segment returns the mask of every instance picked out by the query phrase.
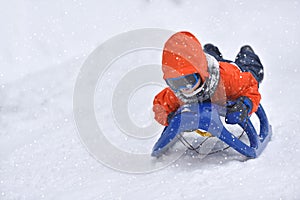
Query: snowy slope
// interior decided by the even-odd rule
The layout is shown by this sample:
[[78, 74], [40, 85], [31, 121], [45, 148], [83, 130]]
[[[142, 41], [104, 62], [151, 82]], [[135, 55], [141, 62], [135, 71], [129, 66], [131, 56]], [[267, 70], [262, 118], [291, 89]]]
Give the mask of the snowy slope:
[[[160, 1], [156, 0], [146, 1], [62, 1], [51, 2], [41, 1], [18, 1], [14, 0], [0, 5], [0, 142], [0, 199], [167, 199], [300, 199], [299, 145], [300, 135], [300, 109], [299, 97], [300, 87], [298, 62], [300, 26], [299, 1], [245, 1], [239, 0], [211, 2], [205, 1]], [[155, 27], [172, 30], [188, 30], [196, 34], [203, 43], [212, 42], [218, 45], [226, 58], [233, 58], [242, 44], [249, 43], [260, 56], [265, 67], [266, 76], [260, 88], [263, 97], [262, 101], [273, 128], [273, 137], [267, 148], [258, 159], [244, 161], [233, 152], [216, 154], [200, 160], [186, 155], [162, 170], [144, 174], [131, 174], [119, 172], [109, 168], [96, 161], [87, 151], [80, 141], [74, 120], [72, 106], [75, 81], [83, 62], [96, 47], [113, 36], [126, 31], [149, 27]], [[141, 102], [151, 102], [151, 98], [160, 88], [156, 87], [146, 95], [139, 94], [135, 99], [137, 105], [141, 106]], [[145, 125], [150, 114], [142, 115], [135, 114], [143, 118], [138, 123]], [[152, 141], [141, 141], [142, 146], [151, 147]], [[103, 106], [103, 113], [110, 113], [109, 106]], [[120, 76], [122, 71], [116, 70], [112, 72]], [[111, 128], [116, 129], [115, 124], [109, 121]], [[126, 139], [119, 141], [126, 147]], [[109, 85], [104, 93], [111, 91]], [[124, 62], [127, 67], [131, 64]]]

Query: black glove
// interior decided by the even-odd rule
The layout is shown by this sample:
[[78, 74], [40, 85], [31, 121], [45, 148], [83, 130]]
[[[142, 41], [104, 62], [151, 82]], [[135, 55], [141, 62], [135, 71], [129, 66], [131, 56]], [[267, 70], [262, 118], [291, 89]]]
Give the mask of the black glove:
[[227, 112], [225, 118], [225, 122], [228, 124], [236, 124], [245, 122], [248, 117], [250, 112], [252, 109], [252, 103], [250, 99], [244, 96], [239, 98], [235, 101], [228, 101], [226, 106], [227, 110]]

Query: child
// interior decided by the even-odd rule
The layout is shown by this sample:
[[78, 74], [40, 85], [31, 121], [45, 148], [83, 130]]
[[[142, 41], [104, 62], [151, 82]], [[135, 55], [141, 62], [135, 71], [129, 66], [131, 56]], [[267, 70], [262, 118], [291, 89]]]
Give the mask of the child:
[[263, 67], [258, 56], [256, 55], [251, 47], [247, 45], [241, 48], [234, 62], [224, 59], [216, 46], [210, 44], [206, 44], [203, 51], [201, 44], [195, 36], [188, 32], [178, 32], [173, 35], [166, 41], [163, 52], [162, 59], [162, 65], [163, 77], [169, 87], [166, 88], [156, 95], [153, 102], [153, 110], [155, 114], [155, 119], [164, 126], [168, 126], [168, 120], [181, 105], [199, 102], [199, 103], [209, 101], [213, 103], [227, 107], [227, 112], [225, 118], [226, 123], [230, 124], [243, 123], [251, 114], [257, 110], [261, 97], [258, 88], [263, 78]]

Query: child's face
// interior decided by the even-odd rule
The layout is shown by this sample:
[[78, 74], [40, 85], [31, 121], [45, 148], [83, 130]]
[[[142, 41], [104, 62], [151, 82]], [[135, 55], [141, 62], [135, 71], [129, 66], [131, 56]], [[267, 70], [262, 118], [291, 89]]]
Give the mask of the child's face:
[[187, 86], [186, 88], [182, 89], [179, 90], [184, 94], [188, 94], [186, 95], [191, 94], [200, 86], [200, 81], [201, 83], [200, 78], [197, 83], [193, 87], [189, 87]]
[[186, 75], [174, 78], [167, 79], [166, 82], [169, 86], [174, 92], [178, 92], [179, 91], [185, 94], [191, 94], [198, 88], [201, 83], [200, 75], [198, 74], [189, 74], [187, 75]]

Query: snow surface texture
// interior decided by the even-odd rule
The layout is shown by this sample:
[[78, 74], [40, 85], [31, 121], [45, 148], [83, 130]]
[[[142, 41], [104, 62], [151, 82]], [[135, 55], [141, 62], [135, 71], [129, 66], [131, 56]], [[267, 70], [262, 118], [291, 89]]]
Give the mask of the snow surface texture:
[[[163, 199], [300, 199], [300, 175], [299, 142], [300, 138], [299, 67], [298, 63], [300, 26], [299, 1], [242, 1], [238, 0], [206, 1], [185, 1], [181, 0], [167, 1], [152, 0], [142, 1], [83, 1], [79, 0], [67, 1], [19, 1], [13, 0], [1, 4], [0, 9], [0, 109], [0, 199]], [[202, 43], [211, 42], [219, 46], [225, 58], [234, 58], [241, 45], [250, 44], [259, 55], [265, 67], [265, 78], [260, 88], [263, 97], [262, 102], [273, 128], [273, 139], [259, 158], [245, 161], [230, 156], [235, 154], [221, 153], [198, 159], [186, 155], [164, 169], [148, 174], [131, 174], [119, 172], [104, 166], [95, 160], [87, 151], [80, 141], [74, 120], [72, 108], [72, 100], [75, 81], [83, 62], [96, 47], [113, 36], [126, 31], [150, 27], [155, 27], [177, 31], [188, 30], [194, 33]], [[143, 109], [141, 102], [149, 102], [160, 87], [151, 89], [150, 94], [142, 95], [141, 91], [133, 98], [139, 109], [129, 106], [129, 111], [136, 112], [133, 116], [141, 126], [146, 125], [150, 115], [142, 115], [135, 110]], [[109, 107], [95, 107], [104, 113], [110, 113]], [[112, 130], [116, 127], [112, 122], [108, 121]], [[126, 146], [126, 138], [118, 142]], [[151, 148], [152, 142], [146, 141], [146, 146]], [[149, 113], [150, 105], [146, 105]], [[122, 73], [116, 70], [112, 73]]]

